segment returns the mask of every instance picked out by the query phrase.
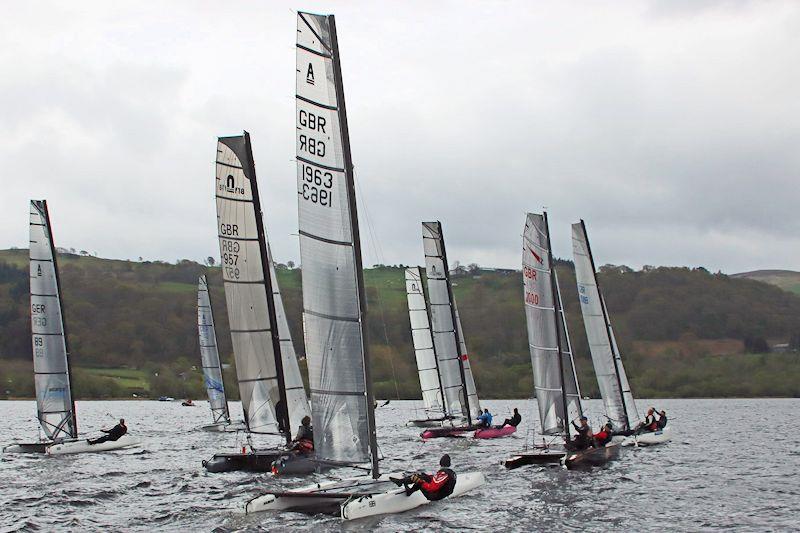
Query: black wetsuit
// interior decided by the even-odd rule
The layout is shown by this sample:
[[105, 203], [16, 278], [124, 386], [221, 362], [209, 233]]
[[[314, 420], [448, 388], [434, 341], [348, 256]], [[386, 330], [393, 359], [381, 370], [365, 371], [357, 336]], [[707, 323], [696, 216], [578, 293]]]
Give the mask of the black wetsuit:
[[519, 413], [515, 413], [510, 419], [506, 419], [501, 427], [507, 425], [515, 427], [517, 427], [521, 421], [521, 416]]
[[120, 424], [118, 424], [110, 430], [101, 430], [107, 434], [103, 436], [96, 439], [88, 439], [87, 442], [92, 445], [101, 443], [109, 441], [115, 441], [122, 437], [123, 435], [127, 433], [127, 427]]
[[587, 425], [588, 426], [583, 427], [578, 425], [573, 422], [573, 425], [576, 430], [578, 434], [573, 440], [571, 444], [572, 447], [577, 450], [582, 450], [587, 448], [592, 445], [592, 441], [588, 434], [591, 432], [591, 427]]
[[666, 415], [662, 415], [664, 416], [660, 416], [657, 422], [657, 428], [660, 430], [664, 429], [664, 428], [667, 424], [668, 419]]

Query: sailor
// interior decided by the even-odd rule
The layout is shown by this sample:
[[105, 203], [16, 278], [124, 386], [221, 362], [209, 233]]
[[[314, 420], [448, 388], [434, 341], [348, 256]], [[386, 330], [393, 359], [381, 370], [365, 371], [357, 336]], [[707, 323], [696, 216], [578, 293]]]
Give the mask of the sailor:
[[127, 433], [127, 427], [125, 423], [124, 419], [120, 419], [118, 424], [109, 430], [102, 429], [101, 431], [107, 434], [95, 439], [87, 439], [87, 442], [91, 445], [99, 444], [100, 443], [110, 441], [115, 441], [122, 437], [123, 435]]
[[604, 446], [611, 441], [612, 435], [612, 427], [610, 423], [606, 423], [598, 432], [593, 434], [594, 442], [596, 447], [600, 447]]
[[452, 494], [456, 485], [457, 477], [455, 472], [450, 468], [451, 464], [450, 455], [446, 454], [441, 457], [439, 464], [441, 468], [433, 475], [422, 473], [415, 474], [401, 480], [392, 480], [398, 484], [403, 484], [407, 495], [409, 496], [418, 490], [430, 501], [435, 501], [440, 500]]
[[504, 420], [503, 424], [500, 426], [501, 428], [507, 425], [517, 427], [521, 421], [521, 416], [518, 412], [518, 408], [513, 408], [513, 416]]
[[656, 423], [657, 427], [658, 430], [662, 430], [667, 424], [668, 419], [664, 410], [662, 410], [659, 414], [659, 418]]
[[580, 425], [577, 425], [573, 420], [572, 425], [578, 433], [572, 443], [573, 447], [578, 450], [582, 450], [591, 446], [592, 442], [593, 433], [591, 428], [588, 424], [588, 418], [585, 416], [580, 416]]
[[639, 424], [636, 428], [636, 433], [638, 434], [655, 431], [658, 429], [657, 423], [654, 414], [656, 410], [652, 407], [648, 409], [646, 417], [644, 421]]
[[291, 450], [296, 451], [301, 454], [307, 454], [313, 452], [314, 448], [313, 429], [311, 425], [311, 417], [306, 415], [303, 418], [297, 434], [295, 438], [292, 442]]
[[489, 428], [491, 425], [493, 417], [488, 409], [484, 409], [484, 412], [478, 416], [477, 420], [479, 421], [479, 426], [485, 427]]

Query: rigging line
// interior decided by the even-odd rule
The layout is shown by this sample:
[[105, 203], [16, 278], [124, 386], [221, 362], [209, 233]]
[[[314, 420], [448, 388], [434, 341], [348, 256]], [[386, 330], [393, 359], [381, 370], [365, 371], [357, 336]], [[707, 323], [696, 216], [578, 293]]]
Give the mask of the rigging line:
[[[361, 211], [364, 215], [370, 237], [370, 242], [380, 265], [385, 263], [385, 259], [383, 251], [377, 238], [376, 233], [365, 196], [359, 180], [354, 180], [355, 184], [356, 193], [360, 198]], [[385, 344], [389, 350], [389, 360], [392, 373], [396, 397], [398, 401], [400, 398], [398, 380], [394, 360], [393, 351], [390, 345], [384, 310], [380, 293], [380, 288], [376, 287], [376, 298], [381, 318], [381, 322]]]

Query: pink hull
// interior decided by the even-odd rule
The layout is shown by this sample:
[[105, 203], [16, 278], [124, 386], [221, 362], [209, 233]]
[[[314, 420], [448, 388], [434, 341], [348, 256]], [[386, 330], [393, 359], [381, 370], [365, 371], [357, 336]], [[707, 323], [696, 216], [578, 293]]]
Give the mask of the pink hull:
[[474, 438], [479, 439], [487, 439], [498, 438], [508, 436], [516, 432], [516, 427], [512, 426], [505, 426], [499, 429], [493, 428], [479, 429], [475, 431]]
[[442, 427], [438, 428], [428, 429], [419, 435], [425, 440], [434, 438], [451, 437], [456, 437], [460, 436], [464, 433], [472, 430], [472, 427]]

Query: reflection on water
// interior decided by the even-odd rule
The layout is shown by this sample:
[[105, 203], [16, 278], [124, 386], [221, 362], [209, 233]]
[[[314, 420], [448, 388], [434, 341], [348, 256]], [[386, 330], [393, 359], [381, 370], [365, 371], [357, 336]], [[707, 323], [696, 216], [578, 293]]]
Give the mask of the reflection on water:
[[[498, 440], [438, 439], [423, 444], [417, 436], [419, 429], [404, 427], [405, 420], [421, 416], [416, 402], [394, 401], [376, 411], [384, 470], [433, 469], [442, 453], [451, 453], [455, 470], [479, 469], [487, 475], [487, 485], [463, 497], [426, 506], [411, 512], [348, 524], [346, 529], [391, 531], [443, 527], [459, 530], [562, 530], [569, 527], [593, 531], [626, 529], [639, 531], [725, 529], [797, 529], [800, 504], [800, 448], [795, 439], [800, 400], [676, 400], [640, 401], [640, 408], [653, 404], [668, 411], [676, 440], [663, 447], [624, 450], [619, 461], [609, 467], [588, 472], [569, 472], [555, 467], [527, 467], [507, 472], [499, 462], [524, 444], [526, 432], [536, 415], [533, 400], [483, 402], [503, 420], [517, 405], [524, 418], [517, 435]], [[294, 487], [309, 483], [307, 479], [274, 479], [271, 475], [241, 473], [207, 474], [199, 462], [217, 451], [231, 450], [240, 443], [235, 435], [190, 431], [211, 420], [206, 402], [183, 408], [179, 402], [130, 401], [126, 402], [77, 402], [81, 433], [113, 425], [115, 418], [124, 417], [132, 433], [147, 438], [144, 450], [57, 457], [5, 455], [0, 462], [0, 529], [19, 530], [65, 528], [88, 530], [195, 530], [341, 529], [340, 521], [327, 517], [308, 518], [297, 514], [242, 516], [244, 502], [267, 487]], [[0, 433], [3, 445], [15, 438], [28, 439], [36, 436], [33, 402], [0, 402]], [[588, 401], [589, 413], [599, 422], [600, 401]], [[232, 413], [240, 417], [241, 407], [234, 403]], [[352, 473], [338, 470], [340, 477]]]

